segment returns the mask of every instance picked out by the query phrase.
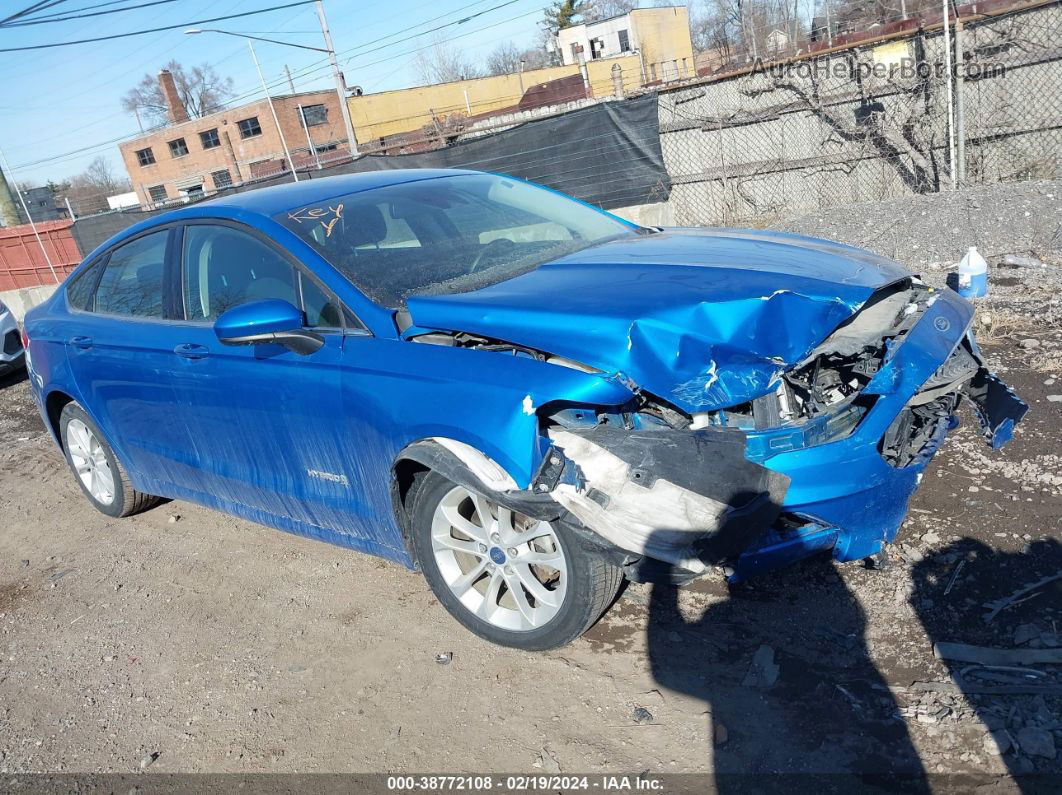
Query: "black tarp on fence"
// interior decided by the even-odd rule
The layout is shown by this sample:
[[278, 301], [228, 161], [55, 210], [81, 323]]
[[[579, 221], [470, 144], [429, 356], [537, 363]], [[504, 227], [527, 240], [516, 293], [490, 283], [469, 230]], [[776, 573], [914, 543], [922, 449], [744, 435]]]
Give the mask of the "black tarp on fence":
[[[300, 180], [383, 169], [414, 168], [466, 168], [500, 173], [537, 182], [606, 209], [663, 201], [668, 198], [671, 186], [661, 153], [656, 93], [629, 100], [605, 102], [549, 118], [528, 122], [504, 131], [424, 153], [391, 156], [369, 155], [334, 167], [299, 172]], [[82, 251], [86, 254], [118, 231], [147, 218], [175, 208], [113, 213], [79, 219], [72, 229]], [[290, 173], [246, 184], [213, 195], [222, 196], [291, 181]]]

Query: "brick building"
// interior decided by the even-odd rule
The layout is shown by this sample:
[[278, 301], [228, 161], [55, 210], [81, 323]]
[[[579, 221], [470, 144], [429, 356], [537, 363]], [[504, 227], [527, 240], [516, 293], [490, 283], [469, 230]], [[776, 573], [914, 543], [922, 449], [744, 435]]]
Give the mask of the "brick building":
[[[275, 122], [265, 99], [191, 119], [179, 97], [172, 75], [164, 69], [158, 76], [169, 110], [169, 124], [121, 144], [119, 148], [133, 187], [143, 205], [155, 205], [281, 173], [289, 168]], [[273, 97], [273, 103], [295, 166], [301, 168], [334, 162], [349, 156], [342, 116], [335, 91], [316, 91]]]

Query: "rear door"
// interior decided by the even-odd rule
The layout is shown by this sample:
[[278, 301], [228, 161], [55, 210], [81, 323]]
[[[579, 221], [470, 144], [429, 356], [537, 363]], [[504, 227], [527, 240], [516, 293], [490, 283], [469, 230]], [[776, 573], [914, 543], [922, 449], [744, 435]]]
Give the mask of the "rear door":
[[141, 489], [166, 495], [168, 484], [186, 476], [188, 446], [187, 417], [174, 389], [173, 350], [176, 343], [172, 298], [166, 286], [175, 263], [177, 229], [171, 226], [153, 229], [120, 244], [106, 255], [86, 279], [95, 277], [95, 286], [80, 279], [71, 297], [73, 303], [65, 341], [71, 370], [88, 412], [95, 418]]
[[[343, 366], [348, 335], [367, 334], [345, 313], [338, 300], [272, 241], [247, 227], [229, 223], [188, 223], [182, 243], [180, 348], [187, 352], [178, 366], [180, 401], [194, 407], [189, 427], [200, 467], [198, 492], [221, 507], [241, 506], [299, 523], [306, 532], [318, 527], [350, 533], [361, 497], [350, 462], [358, 457], [351, 448], [343, 412]], [[283, 299], [304, 310], [306, 326], [322, 334], [326, 345], [306, 357], [275, 344], [229, 347], [218, 342], [212, 324], [226, 310], [247, 302], [266, 299]]]

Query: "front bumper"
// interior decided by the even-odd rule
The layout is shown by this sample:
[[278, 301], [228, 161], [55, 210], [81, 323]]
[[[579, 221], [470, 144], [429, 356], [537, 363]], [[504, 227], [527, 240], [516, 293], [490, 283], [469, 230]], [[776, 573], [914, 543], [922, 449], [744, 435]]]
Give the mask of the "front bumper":
[[790, 478], [790, 486], [783, 504], [783, 512], [806, 521], [774, 528], [740, 558], [735, 572], [740, 577], [828, 548], [839, 562], [871, 557], [894, 538], [907, 513], [908, 503], [928, 464], [950, 430], [959, 425], [956, 415], [945, 416], [911, 463], [901, 468], [889, 464], [882, 455], [879, 444], [895, 419], [907, 407], [959, 345], [967, 345], [980, 367], [969, 381], [959, 386], [959, 393], [972, 402], [987, 442], [995, 449], [1005, 444], [1029, 407], [984, 365], [969, 329], [973, 314], [972, 306], [952, 291], [944, 290], [900, 344], [890, 350], [884, 364], [863, 392], [877, 398], [850, 436], [832, 442], [763, 458], [763, 465]]
[[825, 550], [842, 562], [874, 556], [896, 535], [925, 468], [958, 420], [954, 412], [964, 399], [972, 401], [988, 443], [997, 448], [1007, 441], [1028, 407], [986, 368], [969, 329], [973, 306], [949, 290], [929, 302], [919, 320], [896, 342], [888, 342], [880, 367], [859, 395], [861, 416], [852, 421], [850, 410], [840, 423], [829, 414], [802, 425], [755, 430], [632, 429], [615, 423], [550, 429], [552, 465], [543, 467], [532, 484], [534, 493], [547, 493], [583, 525], [618, 551], [629, 574], [638, 580], [654, 561], [667, 564], [667, 579], [678, 582], [704, 573], [712, 566], [733, 567], [737, 579]]
[[26, 361], [19, 331], [13, 317], [7, 312], [2, 312], [0, 316], [0, 375], [6, 374], [22, 367]]

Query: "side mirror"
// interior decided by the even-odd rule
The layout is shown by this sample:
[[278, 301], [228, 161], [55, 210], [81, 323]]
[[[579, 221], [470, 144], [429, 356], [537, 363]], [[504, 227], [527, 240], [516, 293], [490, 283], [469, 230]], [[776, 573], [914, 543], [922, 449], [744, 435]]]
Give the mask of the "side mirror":
[[280, 344], [301, 355], [308, 355], [320, 349], [325, 343], [320, 335], [304, 329], [303, 313], [288, 301], [276, 299], [248, 302], [225, 312], [214, 323], [215, 334], [222, 344], [230, 346], [252, 345], [267, 343]]

